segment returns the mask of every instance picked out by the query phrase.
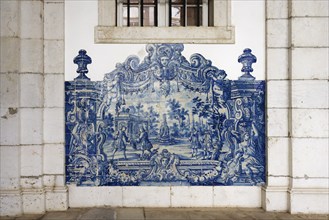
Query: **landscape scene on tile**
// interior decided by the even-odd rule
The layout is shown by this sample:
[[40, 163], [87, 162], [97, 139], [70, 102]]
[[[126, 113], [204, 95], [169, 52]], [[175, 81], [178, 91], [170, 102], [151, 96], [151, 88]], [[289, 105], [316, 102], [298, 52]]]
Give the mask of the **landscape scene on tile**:
[[147, 56], [142, 59], [134, 55], [128, 56], [124, 62], [116, 65], [116, 69], [105, 74], [102, 81], [91, 81], [92, 73], [88, 74], [87, 65], [92, 63], [92, 59], [88, 56], [85, 50], [80, 50], [73, 62], [78, 65], [77, 73], [80, 74], [72, 81], [65, 81], [66, 182], [80, 186], [124, 186], [213, 185], [260, 185], [265, 183], [265, 81], [256, 79], [251, 75], [253, 71], [252, 64], [256, 62], [256, 58], [247, 47], [238, 58], [238, 62], [242, 64], [242, 76], [237, 80], [228, 80], [226, 72], [212, 65], [211, 61], [199, 54], [192, 54], [188, 61], [182, 54], [184, 44], [147, 44], [146, 48]]

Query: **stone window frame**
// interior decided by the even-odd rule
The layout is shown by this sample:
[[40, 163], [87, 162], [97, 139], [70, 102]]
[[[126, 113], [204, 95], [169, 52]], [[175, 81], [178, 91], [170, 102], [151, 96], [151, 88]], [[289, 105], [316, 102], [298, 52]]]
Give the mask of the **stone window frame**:
[[[139, 43], [143, 44], [148, 43], [183, 43], [187, 44], [191, 43], [202, 44], [231, 44], [235, 43], [235, 27], [231, 23], [231, 0], [213, 0], [212, 2], [214, 11], [209, 13], [213, 18], [213, 23], [206, 27], [204, 26], [196, 27], [192, 26], [186, 27], [171, 27], [165, 26], [165, 21], [157, 27], [123, 27], [117, 26], [116, 0], [98, 0], [98, 24], [95, 28], [95, 43]], [[158, 0], [158, 8], [166, 7], [166, 0]], [[160, 9], [157, 17], [166, 17], [165, 10]]]

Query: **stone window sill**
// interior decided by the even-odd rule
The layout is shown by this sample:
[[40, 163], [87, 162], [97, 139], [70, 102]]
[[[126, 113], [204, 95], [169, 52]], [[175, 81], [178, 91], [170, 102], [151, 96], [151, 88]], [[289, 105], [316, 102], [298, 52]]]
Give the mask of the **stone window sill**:
[[234, 26], [227, 26], [205, 27], [124, 27], [102, 26], [95, 26], [95, 43], [143, 43], [176, 43], [199, 44], [224, 44], [235, 43], [235, 32]]

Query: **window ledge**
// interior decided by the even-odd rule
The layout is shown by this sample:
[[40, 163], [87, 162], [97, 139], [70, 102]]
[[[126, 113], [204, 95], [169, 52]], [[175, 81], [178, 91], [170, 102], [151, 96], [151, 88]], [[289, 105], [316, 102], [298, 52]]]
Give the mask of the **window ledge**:
[[137, 43], [166, 43], [209, 44], [222, 44], [235, 43], [235, 35], [234, 26], [212, 27], [124, 27], [102, 26], [95, 26], [95, 43]]

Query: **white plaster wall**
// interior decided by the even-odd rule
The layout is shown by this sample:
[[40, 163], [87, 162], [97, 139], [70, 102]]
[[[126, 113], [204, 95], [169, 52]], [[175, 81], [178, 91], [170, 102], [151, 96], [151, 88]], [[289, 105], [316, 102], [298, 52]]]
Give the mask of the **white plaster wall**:
[[[69, 186], [69, 207], [78, 207], [101, 206], [105, 205], [137, 207], [145, 206], [152, 207], [156, 206], [161, 207], [216, 207], [220, 206], [239, 207], [261, 207], [261, 187], [156, 187], [81, 187]], [[65, 66], [65, 80], [72, 80], [77, 76], [76, 71], [76, 65], [72, 62], [74, 58], [82, 48], [87, 50], [87, 54], [93, 59], [93, 63], [88, 66], [89, 71], [88, 76], [93, 80], [102, 80], [105, 73], [114, 70], [116, 63], [124, 61], [131, 54], [138, 55], [142, 60], [146, 54], [145, 48], [145, 44], [94, 44], [94, 28], [97, 24], [98, 12], [97, 1], [84, 1], [69, 1], [65, 2], [65, 55], [66, 59]], [[212, 60], [213, 65], [225, 70], [229, 79], [237, 79], [241, 74], [241, 64], [237, 62], [238, 56], [242, 53], [244, 48], [250, 47], [258, 59], [257, 63], [253, 66], [255, 71], [253, 75], [258, 79], [265, 79], [265, 1], [261, 0], [255, 1], [232, 1], [232, 23], [235, 27], [236, 34], [235, 39], [236, 43], [223, 45], [186, 45], [183, 54], [188, 60], [192, 53], [199, 53], [208, 59]]]
[[[145, 44], [94, 44], [94, 27], [97, 26], [98, 18], [98, 4], [96, 0], [76, 0], [74, 1], [65, 1], [65, 43], [66, 41], [65, 54], [66, 59], [65, 68], [65, 80], [72, 80], [77, 76], [76, 71], [76, 66], [73, 62], [73, 58], [77, 55], [80, 49], [85, 49], [94, 62], [88, 66], [89, 72], [89, 77], [93, 80], [102, 80], [105, 73], [114, 70], [116, 63], [124, 62], [128, 55], [138, 55], [141, 59], [146, 55]], [[233, 80], [238, 78], [241, 74], [241, 69], [242, 65], [237, 62], [238, 56], [242, 53], [245, 48], [250, 47], [259, 60], [254, 65], [254, 76], [260, 80], [265, 78], [265, 0], [232, 1], [231, 6], [232, 10], [232, 23], [235, 27], [235, 44], [218, 45], [208, 44], [186, 44], [183, 54], [188, 60], [192, 53], [199, 53], [212, 61], [215, 66], [226, 71], [228, 78]]]

